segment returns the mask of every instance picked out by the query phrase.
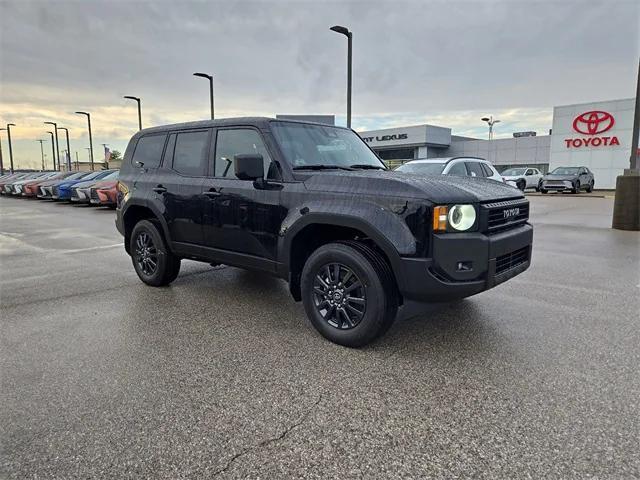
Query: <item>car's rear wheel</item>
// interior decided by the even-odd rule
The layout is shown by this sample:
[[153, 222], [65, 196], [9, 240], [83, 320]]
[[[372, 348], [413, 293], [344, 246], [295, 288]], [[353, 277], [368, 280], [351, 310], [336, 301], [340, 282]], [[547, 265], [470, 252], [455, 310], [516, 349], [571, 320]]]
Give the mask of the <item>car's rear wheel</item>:
[[542, 190], [542, 180], [540, 180], [537, 185], [536, 188], [536, 192], [541, 192]]
[[398, 298], [397, 291], [390, 268], [377, 252], [365, 245], [355, 242], [338, 242], [325, 245], [313, 252], [305, 264], [302, 272], [301, 287], [304, 306], [308, 317], [316, 330], [326, 338], [335, 343], [349, 347], [361, 347], [371, 342], [388, 330], [395, 319], [398, 306]]
[[181, 262], [179, 258], [172, 254], [168, 249], [165, 243], [159, 228], [154, 222], [147, 220], [142, 220], [135, 225], [131, 235], [130, 249], [133, 266], [140, 279], [145, 283], [152, 286], [164, 286], [170, 284], [178, 276]]
[[591, 193], [593, 190], [594, 186], [594, 182], [595, 181], [591, 180], [586, 188], [586, 192]]

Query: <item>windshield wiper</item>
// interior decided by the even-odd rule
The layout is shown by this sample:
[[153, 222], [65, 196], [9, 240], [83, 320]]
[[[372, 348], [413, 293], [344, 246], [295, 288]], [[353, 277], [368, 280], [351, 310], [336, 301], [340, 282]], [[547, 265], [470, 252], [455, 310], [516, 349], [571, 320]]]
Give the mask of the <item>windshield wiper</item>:
[[368, 164], [353, 164], [355, 165], [350, 165], [350, 168], [357, 169], [370, 169], [381, 170], [385, 170], [387, 169], [381, 166]]
[[314, 165], [297, 166], [293, 167], [293, 170], [327, 170], [338, 169], [343, 170], [352, 171], [352, 168], [334, 165], [318, 164]]

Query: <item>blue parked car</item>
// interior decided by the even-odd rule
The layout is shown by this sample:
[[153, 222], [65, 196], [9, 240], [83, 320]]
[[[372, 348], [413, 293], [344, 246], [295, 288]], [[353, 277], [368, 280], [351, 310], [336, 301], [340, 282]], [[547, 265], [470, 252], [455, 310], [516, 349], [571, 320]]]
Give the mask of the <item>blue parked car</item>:
[[113, 172], [109, 170], [103, 170], [90, 173], [82, 178], [68, 179], [59, 183], [52, 188], [52, 199], [57, 201], [62, 200], [71, 200], [71, 188], [77, 183], [92, 180], [99, 180]]

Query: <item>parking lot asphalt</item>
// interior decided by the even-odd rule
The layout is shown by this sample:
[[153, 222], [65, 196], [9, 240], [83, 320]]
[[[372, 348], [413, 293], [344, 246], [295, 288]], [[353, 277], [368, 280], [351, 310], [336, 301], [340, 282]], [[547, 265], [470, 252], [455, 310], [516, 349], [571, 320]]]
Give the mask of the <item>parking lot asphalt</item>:
[[1, 301], [0, 478], [269, 478], [636, 478], [640, 476], [640, 376], [637, 369], [640, 361], [640, 234], [611, 230], [611, 198], [531, 197], [534, 229], [533, 265], [527, 272], [492, 290], [459, 302], [439, 305], [408, 305], [385, 338], [360, 351], [333, 345], [316, 334], [306, 319], [301, 305], [291, 300], [284, 282], [261, 274], [185, 261], [180, 277], [168, 288], [150, 288], [138, 281], [113, 224], [113, 211], [0, 197], [0, 297]]

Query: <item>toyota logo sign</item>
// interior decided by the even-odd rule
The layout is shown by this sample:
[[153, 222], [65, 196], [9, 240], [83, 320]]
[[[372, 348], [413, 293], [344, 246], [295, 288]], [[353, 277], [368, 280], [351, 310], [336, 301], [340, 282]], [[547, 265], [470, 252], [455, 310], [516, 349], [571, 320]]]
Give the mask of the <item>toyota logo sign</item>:
[[612, 128], [615, 122], [613, 117], [610, 113], [602, 111], [588, 111], [576, 116], [573, 122], [573, 129], [579, 133], [590, 135], [594, 135], [606, 132], [607, 131]]
[[564, 139], [567, 148], [596, 147], [620, 146], [620, 142], [616, 135], [602, 136], [597, 136], [608, 131], [614, 126], [615, 122], [614, 117], [609, 113], [604, 111], [594, 110], [585, 112], [575, 117], [572, 124], [575, 131], [581, 134], [590, 136], [585, 138], [568, 138]]

